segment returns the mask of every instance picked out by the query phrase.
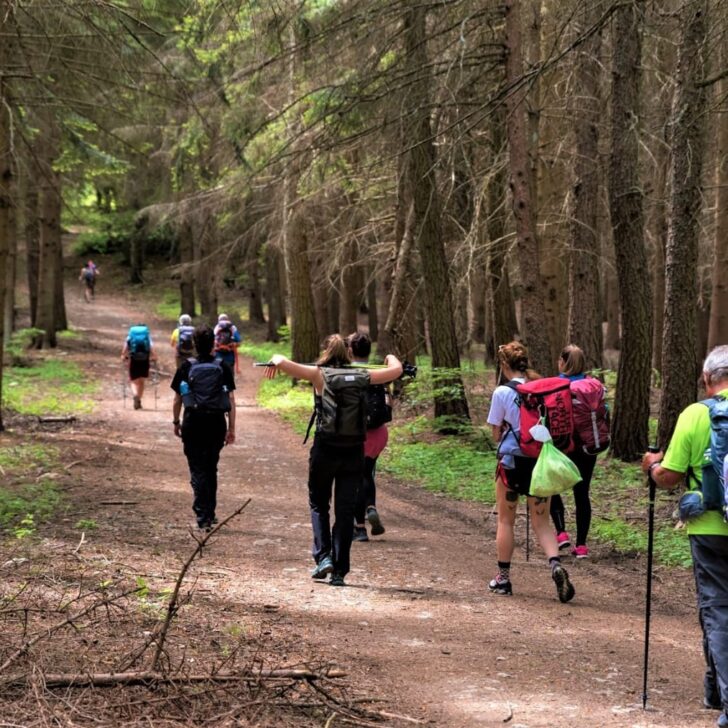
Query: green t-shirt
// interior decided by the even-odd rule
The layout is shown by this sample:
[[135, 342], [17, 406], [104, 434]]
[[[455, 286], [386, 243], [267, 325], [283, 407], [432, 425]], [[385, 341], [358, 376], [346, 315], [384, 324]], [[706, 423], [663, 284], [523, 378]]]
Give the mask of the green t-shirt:
[[[696, 403], [686, 408], [679, 416], [671, 441], [662, 463], [663, 468], [686, 474], [690, 468], [699, 481], [702, 477], [702, 467], [710, 461], [710, 418], [708, 409], [704, 404]], [[728, 536], [728, 526], [720, 512], [711, 510], [696, 518], [690, 520], [687, 526], [687, 535], [721, 535]], [[697, 483], [690, 477], [688, 484], [689, 489], [696, 489]], [[728, 397], [728, 389], [718, 393], [724, 397]]]

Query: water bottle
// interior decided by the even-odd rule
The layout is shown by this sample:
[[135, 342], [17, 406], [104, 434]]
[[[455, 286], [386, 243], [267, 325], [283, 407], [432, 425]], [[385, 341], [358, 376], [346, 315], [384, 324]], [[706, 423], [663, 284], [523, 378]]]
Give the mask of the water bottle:
[[182, 398], [185, 407], [194, 407], [194, 397], [190, 389], [188, 382], [183, 380], [180, 384], [180, 394]]

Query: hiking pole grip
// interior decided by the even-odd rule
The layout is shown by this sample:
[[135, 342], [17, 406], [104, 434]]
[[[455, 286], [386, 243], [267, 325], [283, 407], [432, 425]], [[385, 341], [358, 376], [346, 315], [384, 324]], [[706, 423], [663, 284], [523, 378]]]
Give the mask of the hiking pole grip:
[[[648, 672], [651, 605], [652, 577], [654, 542], [654, 514], [656, 494], [656, 483], [648, 472], [649, 497], [648, 515], [647, 573], [647, 578], [645, 598], [645, 627], [644, 650], [643, 681], [642, 706], [646, 711], [648, 694], [647, 689]], [[656, 446], [649, 446], [648, 452], [657, 453], [661, 450]]]
[[255, 367], [271, 367], [275, 365], [271, 362], [254, 362], [253, 365]]

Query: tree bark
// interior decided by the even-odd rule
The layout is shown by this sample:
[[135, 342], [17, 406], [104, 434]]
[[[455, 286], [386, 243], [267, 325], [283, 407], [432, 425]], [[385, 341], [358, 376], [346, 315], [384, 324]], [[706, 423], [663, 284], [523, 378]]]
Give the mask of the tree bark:
[[195, 270], [195, 287], [200, 306], [200, 314], [209, 321], [216, 321], [218, 313], [218, 283], [220, 271], [219, 256], [216, 249], [217, 233], [217, 228], [214, 218], [211, 214], [204, 222], [202, 231], [199, 236], [199, 258]]
[[638, 169], [639, 131], [639, 105], [642, 27], [644, 7], [643, 0], [634, 1], [615, 10], [613, 28], [612, 130], [609, 175], [609, 194], [621, 312], [621, 353], [619, 362], [611, 447], [613, 454], [623, 460], [635, 460], [647, 449], [650, 395], [652, 325], [650, 280], [643, 234], [643, 196]]
[[249, 279], [249, 293], [248, 300], [249, 320], [251, 323], [264, 324], [265, 320], [260, 281], [260, 267], [259, 260], [261, 253], [261, 246], [256, 244], [251, 252], [250, 259], [248, 263]]
[[[445, 253], [442, 237], [439, 200], [435, 175], [436, 157], [432, 136], [430, 113], [430, 86], [429, 65], [426, 47], [426, 9], [416, 0], [409, 0], [405, 16], [405, 42], [408, 59], [419, 72], [419, 77], [414, 81], [411, 94], [412, 110], [409, 159], [408, 170], [413, 202], [414, 229], [420, 255], [424, 284], [422, 293], [425, 305], [431, 350], [433, 374], [436, 389], [434, 398], [436, 418], [443, 417], [449, 420], [469, 420], [468, 406], [459, 372], [460, 360], [455, 329], [453, 303], [449, 275], [449, 265]], [[442, 429], [449, 430], [451, 426], [447, 425]]]
[[[9, 107], [9, 101], [7, 97], [7, 82], [0, 73], [0, 310], [3, 310], [7, 277], [7, 254], [10, 231], [10, 209], [12, 204], [11, 195], [13, 172]], [[4, 430], [2, 411], [3, 356], [6, 333], [4, 329], [4, 318], [0, 318], [0, 431]], [[0, 2], [0, 29], [3, 29], [7, 17], [11, 10], [10, 3]], [[0, 46], [0, 68], [7, 68], [7, 49], [4, 42]]]
[[[569, 295], [568, 340], [580, 346], [585, 354], [587, 370], [602, 368], [602, 335], [598, 261], [599, 257], [598, 222], [599, 187], [599, 140], [600, 106], [599, 102], [601, 33], [596, 31], [574, 53], [574, 86], [572, 115], [576, 141], [575, 178], [573, 186], [573, 203], [569, 257]], [[600, 0], [585, 0], [577, 21], [577, 34], [596, 23], [600, 14]]]
[[44, 332], [37, 337], [35, 344], [39, 348], [53, 348], [57, 345], [56, 334], [58, 322], [56, 304], [56, 278], [59, 266], [61, 240], [60, 219], [61, 208], [60, 183], [57, 172], [52, 167], [60, 152], [60, 131], [52, 110], [47, 107], [40, 111], [41, 133], [38, 145], [39, 165], [40, 252], [39, 275], [39, 293], [37, 317], [37, 327]]
[[11, 157], [11, 176], [8, 182], [10, 205], [8, 210], [7, 229], [8, 233], [7, 240], [6, 281], [4, 303], [4, 335], [7, 340], [16, 328], [16, 298], [15, 294], [17, 275], [18, 243], [17, 214], [18, 189], [14, 163]]
[[367, 297], [368, 323], [370, 341], [377, 342], [379, 338], [379, 328], [378, 309], [377, 284], [376, 279], [372, 277], [368, 282], [366, 291]]
[[506, 81], [512, 88], [506, 99], [507, 120], [506, 125], [509, 154], [510, 186], [512, 197], [522, 289], [521, 296], [521, 328], [534, 367], [540, 371], [549, 372], [553, 367], [547, 328], [543, 324], [543, 315], [545, 304], [541, 283], [538, 242], [535, 227], [532, 170], [529, 160], [529, 148], [526, 130], [525, 103], [527, 87], [522, 80], [523, 71], [520, 8], [520, 0], [505, 0]]
[[[39, 289], [40, 241], [39, 206], [38, 186], [35, 181], [36, 177], [28, 182], [24, 193], [25, 217], [24, 231], [26, 252], [26, 271], [29, 294], [30, 320], [31, 327], [35, 327], [37, 322], [37, 316]], [[31, 164], [31, 169], [35, 170], [35, 164]]]
[[668, 443], [680, 412], [696, 399], [697, 377], [695, 310], [697, 299], [697, 276], [699, 221], [702, 205], [701, 177], [706, 133], [706, 91], [698, 84], [705, 75], [705, 47], [708, 22], [708, 0], [693, 0], [684, 4], [681, 11], [681, 32], [675, 94], [671, 124], [672, 128], [671, 198], [666, 253], [666, 278], [662, 367], [663, 387], [658, 432], [658, 443]]
[[[708, 340], [708, 351], [716, 346], [728, 343], [728, 114], [724, 108], [723, 112], [717, 115], [717, 148], [716, 183], [717, 191], [715, 221], [715, 229], [713, 241], [713, 263], [711, 273], [712, 288]], [[718, 86], [717, 98], [722, 99], [724, 104], [728, 93], [728, 79], [723, 79]], [[728, 66], [728, 40], [724, 37], [721, 48], [722, 68]]]
[[281, 287], [280, 264], [281, 253], [269, 240], [265, 247], [266, 287], [266, 292], [268, 307], [268, 317], [267, 340], [275, 342], [280, 340], [279, 328], [285, 324], [284, 307], [284, 297]]
[[358, 312], [361, 292], [359, 288], [360, 284], [360, 278], [357, 266], [357, 250], [355, 241], [345, 241], [342, 253], [341, 283], [339, 300], [337, 329], [343, 337], [357, 331], [358, 323]]

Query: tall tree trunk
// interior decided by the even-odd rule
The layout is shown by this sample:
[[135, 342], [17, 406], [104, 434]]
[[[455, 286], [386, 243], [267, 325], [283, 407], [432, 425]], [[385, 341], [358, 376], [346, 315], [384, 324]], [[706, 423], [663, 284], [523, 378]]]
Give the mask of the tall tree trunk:
[[[29, 295], [30, 317], [31, 328], [37, 325], [37, 316], [39, 289], [40, 241], [39, 204], [38, 184], [34, 181], [38, 178], [31, 172], [33, 179], [29, 179], [24, 193], [24, 230], [26, 254], [26, 270]], [[34, 163], [30, 169], [36, 170]]]
[[664, 145], [660, 143], [654, 153], [656, 161], [656, 167], [654, 199], [651, 211], [649, 225], [653, 246], [652, 266], [653, 270], [652, 280], [653, 286], [653, 313], [654, 329], [652, 353], [652, 368], [658, 372], [662, 372], [662, 354], [664, 319], [665, 289], [665, 257], [668, 229], [668, 220], [666, 199], [667, 186], [668, 155]]
[[61, 220], [62, 211], [61, 180], [59, 175], [57, 179], [58, 181], [57, 198], [56, 196], [57, 209], [56, 213], [58, 221], [56, 248], [55, 271], [55, 288], [54, 293], [55, 323], [56, 331], [66, 330], [68, 327], [68, 322], [65, 304], [64, 283], [64, 256]]
[[[569, 258], [569, 299], [568, 340], [583, 348], [588, 369], [602, 368], [602, 335], [598, 264], [599, 255], [598, 224], [599, 182], [599, 144], [598, 128], [600, 121], [599, 93], [601, 33], [596, 31], [582, 44], [574, 55], [574, 86], [572, 115], [576, 140], [575, 180], [573, 186], [573, 204]], [[585, 0], [577, 22], [577, 33], [581, 33], [597, 21], [601, 11], [599, 0]]]
[[369, 281], [366, 288], [367, 300], [368, 319], [369, 335], [372, 342], [377, 342], [379, 338], [379, 329], [377, 289], [376, 279], [373, 276]]
[[202, 231], [199, 236], [199, 259], [195, 269], [195, 287], [200, 306], [200, 313], [207, 320], [216, 321], [218, 313], [218, 283], [220, 271], [219, 266], [219, 255], [216, 254], [217, 228], [214, 218], [211, 214], [204, 222]]
[[8, 212], [7, 228], [8, 232], [6, 270], [6, 282], [4, 302], [4, 334], [7, 339], [16, 329], [16, 298], [15, 294], [17, 275], [18, 243], [17, 212], [18, 190], [14, 164], [11, 159], [11, 177], [8, 184], [9, 190], [10, 206]]
[[184, 220], [180, 226], [178, 234], [180, 265], [180, 313], [195, 316], [196, 312], [194, 257], [194, 243], [192, 227], [190, 221]]
[[61, 238], [60, 217], [61, 208], [60, 199], [60, 184], [57, 173], [52, 167], [60, 152], [60, 131], [52, 110], [47, 107], [40, 111], [41, 132], [38, 146], [39, 162], [40, 253], [39, 276], [39, 295], [37, 317], [37, 327], [44, 332], [36, 339], [35, 345], [40, 348], [52, 348], [56, 346], [57, 316], [56, 302], [57, 302], [56, 278], [59, 266]]
[[[10, 210], [12, 203], [11, 194], [13, 174], [13, 169], [11, 143], [11, 130], [6, 81], [0, 73], [0, 311], [4, 305], [5, 291], [7, 276], [7, 254], [10, 231]], [[0, 317], [0, 431], [4, 430], [2, 411], [2, 394], [4, 347], [5, 341], [4, 320]], [[0, 30], [4, 29], [6, 21], [11, 11], [11, 3], [0, 1]], [[8, 53], [5, 41], [0, 44], [0, 68], [7, 68]]]
[[[718, 87], [717, 98], [722, 100], [723, 106], [722, 113], [717, 114], [716, 145], [717, 149], [716, 182], [717, 193], [713, 245], [713, 263], [711, 273], [712, 288], [708, 340], [708, 350], [728, 342], [728, 126], [728, 112], [724, 109], [728, 95], [728, 80], [723, 78]], [[721, 68], [728, 66], [728, 40], [725, 35], [721, 47]]]
[[147, 215], [138, 215], [135, 219], [134, 226], [130, 241], [130, 283], [135, 285], [143, 283], [144, 249], [148, 219]]
[[666, 254], [666, 284], [662, 367], [663, 387], [657, 441], [665, 444], [669, 441], [680, 411], [695, 400], [697, 381], [695, 310], [697, 299], [697, 274], [699, 221], [702, 205], [701, 177], [706, 133], [706, 91], [698, 84], [704, 78], [708, 6], [706, 0], [693, 0], [683, 5], [675, 96], [671, 123], [672, 131], [671, 197]]
[[644, 7], [643, 0], [634, 1], [615, 10], [613, 26], [612, 130], [609, 175], [609, 195], [619, 290], [622, 336], [612, 432], [612, 453], [623, 460], [634, 460], [647, 449], [651, 368], [652, 319], [651, 314], [651, 290], [643, 232], [643, 197], [638, 168], [639, 130], [639, 105], [642, 27]]
[[261, 245], [256, 244], [251, 252], [250, 259], [248, 263], [249, 293], [248, 300], [249, 322], [259, 324], [264, 324], [265, 320], [260, 280], [260, 268], [259, 261], [261, 253], [262, 242]]
[[284, 296], [281, 288], [280, 263], [281, 253], [270, 240], [265, 247], [266, 287], [266, 292], [268, 307], [268, 327], [267, 340], [277, 342], [280, 338], [278, 331], [281, 326], [285, 324], [284, 307]]
[[509, 154], [510, 185], [512, 196], [522, 288], [521, 301], [521, 321], [522, 333], [529, 350], [531, 361], [536, 369], [546, 372], [552, 369], [550, 344], [547, 329], [543, 324], [543, 313], [545, 304], [540, 277], [539, 250], [535, 227], [532, 170], [529, 161], [529, 146], [527, 137], [524, 101], [527, 93], [527, 87], [522, 80], [523, 71], [520, 8], [520, 0], [505, 0], [506, 82], [514, 88], [506, 97], [507, 120], [506, 125]]
[[412, 192], [415, 235], [421, 260], [424, 285], [423, 293], [431, 348], [433, 375], [435, 382], [435, 416], [458, 420], [469, 419], [468, 405], [459, 372], [460, 362], [454, 323], [454, 314], [448, 264], [442, 239], [439, 201], [435, 175], [436, 157], [432, 136], [429, 101], [430, 87], [429, 64], [426, 47], [426, 9], [416, 0], [409, 0], [405, 16], [405, 40], [408, 59], [419, 72], [419, 78], [413, 80], [411, 133], [412, 147], [409, 153], [410, 188]]
[[344, 336], [357, 331], [358, 323], [358, 314], [361, 292], [359, 288], [360, 284], [359, 272], [356, 266], [357, 256], [357, 247], [355, 241], [346, 241], [342, 252], [341, 283], [339, 300], [338, 323], [337, 330]]

